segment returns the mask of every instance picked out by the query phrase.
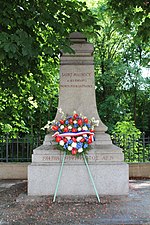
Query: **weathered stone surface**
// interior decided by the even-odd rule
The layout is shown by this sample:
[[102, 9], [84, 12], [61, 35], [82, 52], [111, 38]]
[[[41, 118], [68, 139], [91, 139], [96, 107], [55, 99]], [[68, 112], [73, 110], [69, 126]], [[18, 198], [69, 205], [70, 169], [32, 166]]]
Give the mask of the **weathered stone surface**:
[[[121, 151], [117, 146], [113, 145], [108, 146], [106, 145], [94, 145], [93, 147], [88, 153], [87, 157], [89, 162], [120, 162], [124, 160], [124, 159], [123, 155]], [[47, 145], [43, 145], [34, 150], [34, 154], [32, 156], [32, 163], [52, 163], [56, 162], [59, 163], [62, 161], [63, 153], [58, 150], [54, 149], [54, 147], [52, 146]], [[84, 162], [82, 156], [82, 154], [78, 159], [76, 156], [68, 155], [65, 160], [66, 163], [80, 163], [84, 164]]]
[[[98, 164], [94, 163], [89, 165], [92, 174], [99, 194], [102, 195], [128, 195], [128, 165], [124, 163], [104, 163]], [[69, 164], [65, 163], [58, 191], [58, 195], [94, 195], [95, 193], [91, 182], [85, 165], [73, 164]], [[35, 165], [31, 165], [28, 169], [30, 180], [28, 187], [28, 195], [53, 195], [55, 191], [58, 175], [60, 168], [60, 164], [54, 164], [46, 165], [39, 164]]]
[[[88, 162], [109, 162], [119, 162], [123, 160], [122, 155], [118, 154], [108, 153], [102, 153], [100, 154], [88, 154], [87, 159], [88, 157]], [[42, 154], [36, 155], [38, 154], [32, 156], [32, 162], [35, 163], [52, 163], [56, 162], [60, 163], [62, 160], [63, 156], [61, 155], [53, 155], [50, 153], [48, 154]], [[84, 164], [84, 162], [82, 156], [78, 158], [76, 156], [68, 155], [65, 160], [66, 163], [80, 163]]]
[[[72, 43], [72, 47], [74, 50], [74, 54], [63, 53], [61, 57], [60, 76], [60, 84], [59, 103], [58, 108], [61, 108], [65, 114], [72, 115], [73, 111], [77, 111], [77, 113], [81, 113], [89, 118], [95, 117], [95, 119], [100, 121], [99, 125], [96, 129], [96, 133], [95, 135], [96, 141], [91, 145], [92, 149], [88, 152], [88, 162], [96, 184], [97, 188], [99, 194], [118, 195], [126, 195], [128, 192], [128, 165], [123, 162], [124, 156], [120, 148], [112, 144], [110, 136], [106, 133], [107, 127], [102, 122], [99, 117], [97, 110], [95, 95], [94, 67], [93, 58], [93, 45], [87, 42], [83, 34], [75, 32], [70, 35]], [[62, 160], [63, 153], [55, 149], [51, 133], [44, 137], [45, 139], [43, 145], [35, 149], [32, 158], [32, 163], [28, 169], [28, 195], [45, 195], [54, 194], [56, 184]], [[71, 155], [66, 156], [66, 157], [58, 195], [93, 195], [94, 191], [82, 156], [78, 158]], [[60, 115], [57, 111], [56, 120], [60, 120]]]
[[[85, 38], [77, 32], [70, 36], [73, 43], [72, 48], [76, 52], [73, 54], [62, 54], [61, 58], [60, 77], [60, 84], [59, 103], [58, 108], [61, 108], [64, 112], [64, 113], [68, 115], [72, 115], [73, 111], [78, 111], [76, 112], [81, 113], [89, 118], [94, 117], [101, 122], [98, 128], [97, 126], [97, 131], [106, 132], [107, 128], [102, 122], [99, 117], [97, 110], [95, 95], [95, 91], [94, 68], [93, 53], [94, 47], [93, 49], [93, 44], [87, 43]], [[58, 112], [56, 115], [56, 119], [60, 119], [60, 115]], [[81, 36], [81, 42], [77, 41]], [[75, 38], [76, 36], [77, 34], [77, 38]]]

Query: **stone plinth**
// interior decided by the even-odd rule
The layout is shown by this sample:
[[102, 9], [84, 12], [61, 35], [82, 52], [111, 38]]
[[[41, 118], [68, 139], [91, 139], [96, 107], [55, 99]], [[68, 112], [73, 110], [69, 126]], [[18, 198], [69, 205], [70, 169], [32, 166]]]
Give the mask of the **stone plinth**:
[[[107, 145], [106, 143], [101, 145], [93, 145], [88, 155], [88, 163], [96, 185], [99, 195], [128, 195], [128, 181], [129, 177], [128, 170], [128, 165], [123, 162], [123, 155], [118, 147], [111, 144]], [[53, 148], [53, 145], [46, 145], [46, 140], [43, 145], [35, 149], [32, 156], [32, 164], [28, 168], [28, 195], [54, 195], [56, 185], [61, 164], [63, 156], [63, 153]], [[88, 172], [83, 160], [82, 156], [78, 158], [76, 156], [68, 155], [66, 157], [58, 192], [58, 195], [76, 195], [80, 196], [87, 195], [95, 195], [94, 190], [88, 174]], [[45, 140], [50, 138], [48, 134], [45, 139]]]
[[[93, 162], [89, 162], [89, 166], [92, 174], [99, 194], [102, 195], [128, 195], [128, 165], [124, 163], [106, 162], [97, 163]], [[95, 195], [95, 193], [87, 171], [86, 166], [82, 163], [77, 163], [72, 161], [70, 162], [66, 162], [64, 166], [62, 175], [58, 191], [58, 195], [76, 195], [80, 196], [87, 195]], [[28, 195], [54, 195], [55, 189], [60, 168], [60, 163], [56, 163], [54, 159], [54, 163], [41, 163], [33, 164], [28, 167], [28, 175], [30, 179], [28, 186]]]
[[[66, 115], [72, 115], [74, 111], [81, 113], [89, 118], [95, 117], [95, 119], [100, 121], [98, 128], [97, 126], [95, 136], [96, 140], [92, 145], [88, 155], [88, 163], [96, 185], [99, 195], [128, 195], [128, 165], [122, 161], [124, 161], [124, 157], [121, 149], [117, 146], [113, 145], [109, 135], [105, 133], [107, 128], [102, 122], [98, 114], [96, 105], [95, 94], [94, 67], [93, 58], [93, 45], [87, 42], [85, 37], [80, 33], [72, 33], [70, 37], [74, 54], [62, 54], [61, 58], [60, 75], [60, 84], [59, 103], [58, 108], [61, 108]], [[58, 175], [62, 161], [63, 153], [62, 153], [54, 148], [51, 134], [45, 136], [45, 139], [43, 145], [35, 149], [32, 156], [32, 163], [28, 168], [28, 195], [53, 195], [55, 191]], [[60, 184], [58, 191], [58, 195], [91, 195], [95, 194], [88, 173], [82, 157], [77, 158], [71, 155], [66, 157]], [[56, 120], [60, 120], [60, 115], [57, 111]]]

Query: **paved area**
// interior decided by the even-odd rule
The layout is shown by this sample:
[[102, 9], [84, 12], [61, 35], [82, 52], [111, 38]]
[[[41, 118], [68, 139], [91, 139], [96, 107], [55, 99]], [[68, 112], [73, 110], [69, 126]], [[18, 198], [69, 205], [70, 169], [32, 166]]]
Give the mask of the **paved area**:
[[85, 224], [89, 225], [106, 224], [104, 225], [115, 224], [120, 224], [121, 225], [126, 224], [130, 224], [134, 225], [139, 224], [150, 224], [150, 180], [130, 180], [129, 184], [130, 188], [129, 197], [115, 197], [105, 196], [101, 197], [101, 203], [99, 204], [94, 196], [82, 198], [77, 197], [73, 199], [68, 196], [64, 198], [57, 197], [55, 203], [52, 202], [52, 196], [35, 197], [27, 196], [27, 181], [0, 180], [0, 225], [24, 225], [28, 224], [43, 225], [49, 224], [76, 225], [81, 225]]

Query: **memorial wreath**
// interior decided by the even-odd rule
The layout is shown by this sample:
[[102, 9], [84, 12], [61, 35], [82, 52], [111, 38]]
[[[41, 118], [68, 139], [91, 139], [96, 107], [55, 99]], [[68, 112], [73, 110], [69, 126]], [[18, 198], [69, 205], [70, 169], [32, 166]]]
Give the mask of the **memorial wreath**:
[[59, 109], [59, 111], [62, 115], [62, 119], [58, 121], [56, 121], [48, 122], [48, 126], [44, 127], [48, 128], [54, 132], [52, 136], [57, 144], [57, 149], [61, 150], [62, 151], [66, 151], [67, 154], [77, 155], [78, 156], [82, 153], [86, 153], [89, 151], [90, 147], [89, 145], [94, 141], [94, 130], [95, 126], [98, 126], [99, 122], [99, 121], [94, 118], [89, 119], [81, 114], [80, 115], [75, 112], [74, 112], [72, 116], [65, 116], [61, 109]]
[[95, 120], [94, 116], [91, 120], [81, 114], [80, 115], [75, 112], [74, 112], [72, 116], [65, 116], [62, 110], [58, 108], [58, 112], [62, 114], [61, 118], [59, 121], [55, 121], [55, 120], [51, 122], [49, 121], [47, 125], [43, 128], [48, 128], [48, 129], [53, 131], [54, 133], [52, 136], [57, 144], [57, 149], [61, 149], [64, 153], [61, 164], [61, 166], [58, 177], [54, 195], [53, 202], [55, 202], [56, 197], [60, 181], [65, 160], [66, 154], [69, 154], [78, 156], [82, 154], [83, 158], [89, 174], [92, 183], [99, 203], [100, 201], [99, 195], [98, 193], [95, 185], [94, 180], [89, 167], [88, 162], [85, 155], [89, 149], [89, 145], [94, 141], [94, 127], [99, 125], [99, 120]]

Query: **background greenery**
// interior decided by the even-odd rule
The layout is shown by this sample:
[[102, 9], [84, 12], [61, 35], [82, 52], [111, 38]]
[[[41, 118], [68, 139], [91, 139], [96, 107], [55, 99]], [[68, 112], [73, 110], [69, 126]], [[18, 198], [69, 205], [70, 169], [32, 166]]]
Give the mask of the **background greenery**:
[[[72, 0], [34, 0], [30, 1], [24, 0], [4, 0], [0, 2], [0, 106], [0, 134], [10, 133], [14, 135], [23, 136], [29, 134], [41, 134], [41, 128], [50, 120], [54, 119], [58, 102], [59, 82], [59, 62], [60, 50], [67, 51], [71, 51], [67, 37], [70, 32], [77, 31], [83, 32], [94, 45], [95, 72], [97, 105], [100, 116], [102, 120], [108, 127], [108, 131], [112, 133], [119, 130], [118, 126], [125, 130], [128, 122], [132, 127], [133, 132], [135, 125], [137, 129], [135, 133], [140, 131], [150, 135], [150, 75], [146, 77], [142, 75], [142, 68], [149, 68], [150, 41], [150, 15], [149, 11], [150, 5], [149, 1], [137, 0], [132, 1], [128, 0], [121, 1], [117, 0], [84, 1]], [[130, 133], [129, 129], [126, 133]]]

